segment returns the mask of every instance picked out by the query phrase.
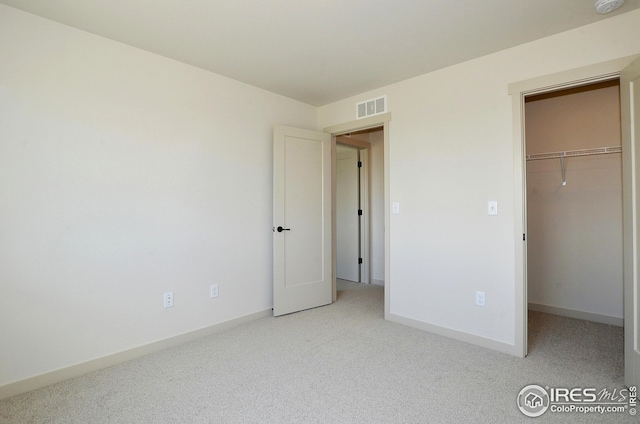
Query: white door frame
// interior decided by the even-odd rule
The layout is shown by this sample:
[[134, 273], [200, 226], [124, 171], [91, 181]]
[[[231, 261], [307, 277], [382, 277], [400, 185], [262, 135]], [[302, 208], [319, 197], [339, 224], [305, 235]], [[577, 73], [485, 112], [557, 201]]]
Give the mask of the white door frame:
[[515, 83], [509, 85], [508, 92], [512, 97], [514, 153], [514, 199], [515, 229], [514, 233], [515, 253], [515, 341], [514, 352], [517, 356], [525, 357], [528, 351], [527, 338], [528, 333], [527, 324], [528, 303], [527, 298], [527, 264], [526, 237], [527, 229], [526, 208], [525, 139], [524, 100], [526, 96], [561, 90], [619, 78], [621, 71], [639, 56], [635, 55], [602, 63]]
[[[333, 184], [335, 188], [335, 136], [357, 131], [379, 127], [383, 127], [384, 161], [384, 227], [385, 284], [384, 288], [385, 308], [385, 319], [388, 319], [390, 311], [390, 297], [391, 289], [390, 266], [390, 196], [389, 188], [390, 188], [389, 162], [389, 123], [391, 119], [391, 113], [387, 113], [324, 128], [324, 132], [332, 134], [332, 144], [333, 150], [332, 154]], [[335, 265], [336, 261], [335, 228], [335, 202], [333, 202], [333, 214], [334, 224], [333, 229], [334, 233], [333, 242], [333, 301], [337, 300], [336, 279]]]

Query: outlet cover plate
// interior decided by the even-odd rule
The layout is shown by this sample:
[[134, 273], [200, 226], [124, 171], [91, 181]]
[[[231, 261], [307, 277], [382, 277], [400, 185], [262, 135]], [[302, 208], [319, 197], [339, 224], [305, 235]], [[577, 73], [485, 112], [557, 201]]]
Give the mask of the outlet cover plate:
[[168, 292], [166, 293], [165, 293], [163, 298], [164, 300], [164, 308], [169, 308], [174, 306], [174, 299], [173, 292]]

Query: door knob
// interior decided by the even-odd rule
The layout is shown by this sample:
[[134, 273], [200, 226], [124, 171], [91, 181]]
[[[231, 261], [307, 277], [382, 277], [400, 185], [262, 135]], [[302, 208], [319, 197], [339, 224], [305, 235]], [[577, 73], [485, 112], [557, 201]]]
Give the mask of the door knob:
[[278, 226], [277, 229], [278, 232], [286, 231], [290, 231], [290, 229], [288, 228], [283, 228], [282, 226]]

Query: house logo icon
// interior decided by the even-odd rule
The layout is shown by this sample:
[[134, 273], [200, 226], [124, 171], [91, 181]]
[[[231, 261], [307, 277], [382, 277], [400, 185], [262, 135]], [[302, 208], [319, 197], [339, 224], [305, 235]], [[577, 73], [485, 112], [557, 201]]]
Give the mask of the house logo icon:
[[543, 398], [537, 394], [529, 392], [526, 397], [524, 401], [526, 406], [530, 407], [531, 408], [537, 408], [543, 405]]
[[549, 395], [543, 387], [536, 385], [530, 385], [523, 388], [518, 394], [517, 403], [518, 407], [523, 414], [529, 417], [537, 417], [545, 413], [549, 407]]

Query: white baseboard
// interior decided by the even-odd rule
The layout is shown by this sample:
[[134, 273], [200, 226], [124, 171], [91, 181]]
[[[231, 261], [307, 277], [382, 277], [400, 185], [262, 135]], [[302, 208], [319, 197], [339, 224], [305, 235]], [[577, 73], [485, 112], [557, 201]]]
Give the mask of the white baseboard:
[[373, 279], [372, 277], [371, 282], [371, 284], [376, 285], [383, 286], [385, 285], [384, 280]]
[[483, 337], [431, 324], [426, 323], [397, 315], [391, 313], [386, 317], [389, 321], [415, 328], [467, 343], [516, 356], [521, 356], [516, 350], [516, 346]]
[[71, 366], [0, 386], [0, 399], [6, 398], [40, 388], [91, 372], [121, 363], [175, 346], [256, 320], [267, 317], [272, 315], [272, 309], [258, 312], [172, 337], [154, 342]]
[[528, 303], [529, 310], [541, 312], [573, 318], [607, 324], [622, 327], [624, 323], [624, 319], [622, 318], [583, 311], [533, 303]]

